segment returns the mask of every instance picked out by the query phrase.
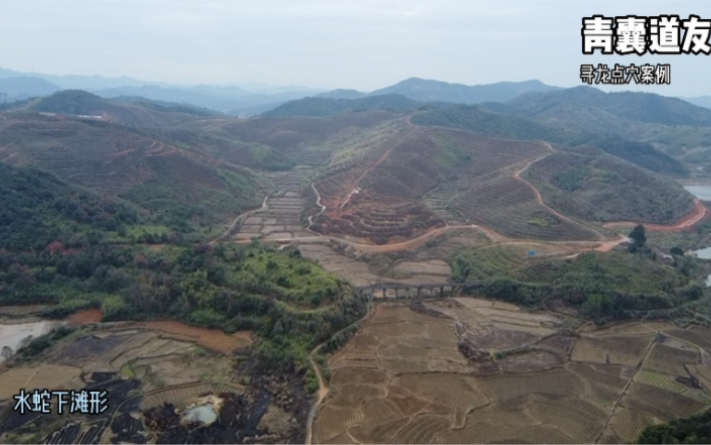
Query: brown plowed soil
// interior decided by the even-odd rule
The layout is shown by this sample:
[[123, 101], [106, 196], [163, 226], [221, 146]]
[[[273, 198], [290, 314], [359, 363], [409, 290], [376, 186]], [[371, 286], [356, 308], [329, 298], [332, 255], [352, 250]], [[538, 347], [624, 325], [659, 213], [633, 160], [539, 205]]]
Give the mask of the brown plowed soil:
[[71, 324], [96, 323], [101, 321], [102, 315], [101, 309], [91, 309], [77, 312], [73, 314], [69, 317], [68, 322]]
[[243, 331], [232, 334], [227, 334], [220, 330], [203, 328], [191, 326], [175, 321], [153, 321], [140, 323], [138, 325], [154, 330], [159, 330], [167, 333], [187, 336], [196, 338], [196, 343], [201, 346], [207, 349], [225, 354], [229, 354], [238, 348], [248, 346], [252, 343], [250, 331]]

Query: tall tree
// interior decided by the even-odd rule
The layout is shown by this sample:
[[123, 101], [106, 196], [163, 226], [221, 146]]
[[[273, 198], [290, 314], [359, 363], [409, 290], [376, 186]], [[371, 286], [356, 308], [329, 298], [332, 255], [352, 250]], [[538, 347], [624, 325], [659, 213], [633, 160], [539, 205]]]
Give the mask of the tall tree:
[[639, 224], [639, 225], [635, 226], [631, 232], [629, 236], [634, 242], [637, 247], [641, 247], [645, 245], [646, 239], [645, 230], [643, 225]]

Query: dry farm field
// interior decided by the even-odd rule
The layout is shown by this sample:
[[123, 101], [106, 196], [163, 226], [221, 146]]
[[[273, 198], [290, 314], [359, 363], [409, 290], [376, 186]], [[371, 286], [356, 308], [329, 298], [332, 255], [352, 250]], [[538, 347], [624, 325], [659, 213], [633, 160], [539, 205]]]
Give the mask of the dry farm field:
[[331, 375], [329, 394], [321, 405], [314, 422], [314, 443], [604, 443], [633, 441], [644, 427], [699, 412], [711, 406], [711, 369], [703, 361], [708, 355], [710, 329], [693, 326], [684, 329], [665, 323], [628, 322], [597, 329], [586, 325], [573, 332], [563, 316], [528, 312], [506, 303], [463, 297], [417, 303], [380, 303], [375, 306], [371, 317], [342, 349], [328, 358]]

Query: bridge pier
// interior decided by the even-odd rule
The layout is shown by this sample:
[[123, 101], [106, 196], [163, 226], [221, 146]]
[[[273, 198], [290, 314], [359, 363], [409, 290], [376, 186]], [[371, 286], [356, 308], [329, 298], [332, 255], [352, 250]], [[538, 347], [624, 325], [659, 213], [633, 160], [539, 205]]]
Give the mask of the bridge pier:
[[446, 296], [456, 296], [462, 293], [466, 288], [479, 286], [483, 283], [480, 281], [471, 281], [473, 282], [457, 283], [448, 282], [436, 283], [405, 284], [391, 283], [374, 283], [370, 285], [358, 287], [357, 289], [361, 297], [375, 299], [379, 292], [383, 299], [395, 299], [420, 297], [443, 298]]

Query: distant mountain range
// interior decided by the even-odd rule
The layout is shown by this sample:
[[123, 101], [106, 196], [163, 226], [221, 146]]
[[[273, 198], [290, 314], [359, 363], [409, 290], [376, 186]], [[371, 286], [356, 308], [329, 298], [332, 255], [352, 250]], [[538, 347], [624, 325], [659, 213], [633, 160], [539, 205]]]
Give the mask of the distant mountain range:
[[684, 100], [693, 104], [699, 106], [711, 109], [711, 96], [701, 96], [697, 97], [681, 97], [680, 99]]
[[45, 96], [61, 90], [61, 88], [43, 79], [32, 77], [12, 77], [10, 78], [0, 78], [0, 94], [7, 94], [7, 101], [12, 102], [22, 100], [32, 97]]
[[393, 94], [401, 95], [413, 100], [424, 102], [443, 102], [465, 104], [472, 104], [490, 101], [502, 102], [507, 101], [522, 94], [530, 92], [555, 91], [561, 88], [544, 84], [537, 80], [532, 80], [520, 82], [501, 82], [492, 84], [468, 86], [461, 84], [415, 78], [410, 78], [394, 85], [367, 93], [351, 90], [340, 89], [320, 94], [318, 97], [339, 99], [352, 99]]
[[472, 86], [415, 78], [411, 78], [391, 86], [368, 93], [364, 93], [354, 90], [340, 89], [320, 94], [312, 98], [299, 99], [280, 106], [263, 114], [265, 116], [280, 116], [301, 115], [322, 116], [350, 111], [362, 111], [376, 109], [385, 109], [397, 111], [412, 110], [428, 104], [436, 104], [443, 106], [458, 104], [476, 104], [486, 102], [505, 102], [526, 93], [560, 91], [561, 88], [546, 85], [536, 80], [520, 82], [501, 82], [493, 84]]
[[11, 102], [50, 94], [62, 90], [80, 89], [91, 92], [105, 98], [128, 97], [143, 97], [150, 100], [185, 104], [218, 110], [223, 113], [235, 115], [254, 115], [268, 110], [288, 101], [318, 94], [326, 90], [296, 86], [273, 86], [257, 83], [251, 83], [241, 86], [208, 86], [204, 85], [190, 86], [173, 85], [161, 82], [148, 82], [128, 77], [79, 76], [71, 75], [63, 76], [21, 72], [0, 68], [0, 94], [7, 92], [7, 100]]
[[540, 118], [547, 117], [554, 117], [560, 119], [570, 118], [570, 113], [571, 108], [586, 110], [591, 113], [596, 109], [620, 119], [669, 125], [711, 126], [711, 110], [696, 106], [680, 99], [667, 97], [651, 93], [628, 92], [606, 93], [591, 87], [581, 86], [560, 91], [539, 93], [529, 93], [522, 95], [507, 103], [511, 108], [527, 116]]
[[262, 114], [262, 116], [273, 117], [281, 117], [302, 115], [311, 116], [327, 116], [341, 113], [367, 111], [378, 109], [398, 112], [403, 111], [414, 110], [424, 105], [422, 102], [416, 101], [399, 94], [384, 94], [386, 95], [369, 96], [353, 99], [339, 99], [323, 97], [310, 97], [288, 102]]
[[[128, 77], [114, 77], [71, 75], [52, 75], [17, 71], [0, 68], [0, 98], [6, 93], [8, 103], [51, 94], [62, 90], [77, 89], [88, 91], [105, 98], [129, 97], [135, 99], [142, 98], [158, 103], [175, 103], [215, 110], [221, 113], [240, 116], [249, 116], [270, 112], [269, 115], [279, 115], [279, 113], [298, 114], [299, 105], [281, 106], [291, 101], [307, 98], [349, 100], [389, 95], [391, 102], [395, 94], [421, 104], [429, 103], [476, 104], [490, 102], [506, 103], [522, 96], [538, 93], [552, 93], [573, 90], [547, 85], [537, 80], [518, 82], [501, 82], [483, 85], [468, 85], [416, 78], [410, 78], [387, 87], [370, 92], [363, 92], [351, 89], [339, 89], [328, 91], [292, 85], [288, 86], [275, 86], [255, 82], [225, 86], [198, 85], [194, 86], [177, 85], [161, 82], [150, 82]], [[309, 100], [304, 106], [312, 114], [317, 107], [321, 113], [341, 112], [360, 108], [371, 109], [376, 102], [365, 102], [351, 106], [344, 103], [336, 104]], [[711, 109], [711, 96], [681, 98], [686, 102]], [[395, 108], [405, 106], [400, 99]], [[513, 104], [514, 108], [520, 108], [518, 104]], [[500, 108], [494, 111], [508, 111]]]
[[472, 104], [490, 101], [503, 102], [510, 100], [525, 93], [534, 92], [544, 92], [561, 90], [561, 88], [544, 84], [537, 80], [532, 80], [520, 82], [500, 82], [491, 84], [467, 86], [467, 85], [415, 78], [410, 78], [392, 86], [374, 91], [369, 96], [387, 94], [401, 94], [411, 99], [426, 102], [442, 102]]

